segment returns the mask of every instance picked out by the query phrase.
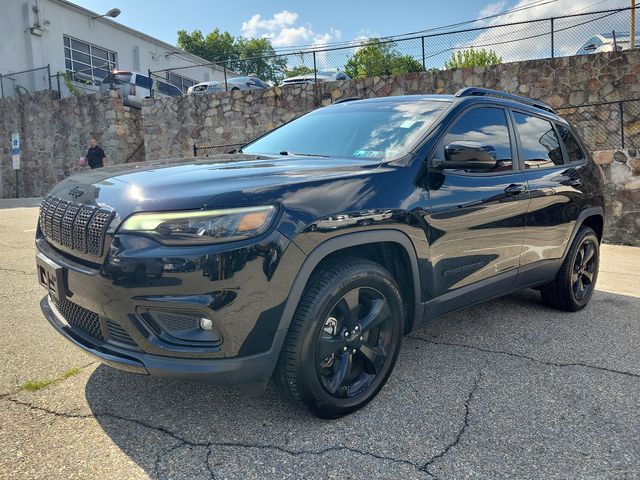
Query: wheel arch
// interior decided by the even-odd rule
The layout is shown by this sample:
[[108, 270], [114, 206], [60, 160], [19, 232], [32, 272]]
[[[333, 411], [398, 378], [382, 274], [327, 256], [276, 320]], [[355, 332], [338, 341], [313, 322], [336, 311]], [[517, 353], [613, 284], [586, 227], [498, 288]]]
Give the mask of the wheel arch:
[[583, 225], [588, 226], [594, 230], [600, 242], [602, 240], [604, 227], [604, 212], [603, 208], [599, 206], [595, 206], [586, 209], [581, 212], [576, 221], [568, 243], [563, 254], [562, 259], [564, 261], [579, 230]]
[[[388, 269], [400, 287], [401, 291], [411, 291], [410, 301], [406, 303], [405, 333], [411, 330], [414, 323], [414, 319], [422, 315], [422, 306], [420, 294], [420, 281], [417, 257], [413, 244], [407, 235], [397, 230], [376, 230], [342, 235], [326, 240], [313, 249], [302, 264], [294, 281], [285, 305], [278, 330], [287, 330], [292, 320], [298, 305], [313, 274], [339, 257], [345, 255], [366, 258], [380, 264]], [[404, 266], [410, 269], [411, 276], [399, 274]], [[401, 258], [395, 259], [392, 253], [401, 253]]]

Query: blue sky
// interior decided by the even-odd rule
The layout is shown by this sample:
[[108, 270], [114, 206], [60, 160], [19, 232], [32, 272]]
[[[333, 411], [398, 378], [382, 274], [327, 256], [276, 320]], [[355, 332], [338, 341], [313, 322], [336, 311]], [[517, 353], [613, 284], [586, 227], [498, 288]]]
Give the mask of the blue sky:
[[628, 0], [531, 0], [509, 1], [458, 0], [454, 3], [419, 0], [398, 0], [390, 2], [375, 0], [326, 0], [322, 1], [244, 0], [237, 1], [175, 0], [134, 1], [114, 0], [74, 0], [78, 4], [102, 14], [112, 7], [117, 7], [123, 10], [117, 21], [172, 44], [176, 44], [176, 31], [180, 29], [192, 30], [199, 29], [206, 33], [216, 28], [228, 31], [232, 34], [257, 37], [268, 36], [276, 48], [284, 48], [294, 45], [322, 44], [327, 42], [346, 41], [364, 37], [394, 35], [472, 19], [538, 2], [543, 5], [509, 14], [491, 21], [497, 23], [560, 15], [572, 12], [586, 11], [628, 6]]

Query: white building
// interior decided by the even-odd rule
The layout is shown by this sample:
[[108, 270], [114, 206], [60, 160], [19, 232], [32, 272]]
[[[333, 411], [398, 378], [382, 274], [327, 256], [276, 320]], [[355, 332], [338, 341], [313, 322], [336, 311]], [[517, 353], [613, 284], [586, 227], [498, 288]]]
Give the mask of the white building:
[[[97, 86], [107, 75], [108, 70], [116, 69], [143, 72], [205, 64], [206, 60], [103, 16], [104, 12], [94, 12], [65, 0], [0, 0], [0, 71], [3, 96], [11, 96], [16, 93], [47, 89], [51, 78], [51, 88], [57, 89], [58, 78], [56, 72], [74, 72], [69, 78], [81, 80], [83, 88], [97, 91]], [[224, 80], [224, 73], [221, 66], [181, 69], [179, 75], [163, 71], [162, 76], [185, 91], [188, 86], [205, 80]], [[61, 90], [65, 93], [65, 81], [61, 78]], [[41, 68], [36, 72], [15, 73]]]

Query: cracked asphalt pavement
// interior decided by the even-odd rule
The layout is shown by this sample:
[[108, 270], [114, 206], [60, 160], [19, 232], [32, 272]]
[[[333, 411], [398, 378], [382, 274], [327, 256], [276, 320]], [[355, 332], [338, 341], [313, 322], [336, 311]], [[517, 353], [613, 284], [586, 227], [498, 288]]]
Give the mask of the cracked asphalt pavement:
[[[363, 410], [336, 421], [319, 420], [296, 408], [271, 387], [259, 398], [236, 390], [146, 377], [121, 372], [101, 365], [57, 335], [40, 314], [38, 304], [43, 294], [35, 277], [33, 237], [38, 211], [27, 202], [0, 203], [0, 317], [0, 478], [220, 479], [347, 478], [457, 479], [462, 478], [640, 478], [640, 249], [604, 245], [599, 288], [587, 309], [573, 315], [545, 308], [536, 291], [525, 291], [440, 317], [406, 338], [395, 370], [380, 395]], [[19, 388], [25, 381], [59, 379], [51, 385], [34, 392]], [[61, 380], [62, 374], [72, 368], [80, 368], [80, 373]]]

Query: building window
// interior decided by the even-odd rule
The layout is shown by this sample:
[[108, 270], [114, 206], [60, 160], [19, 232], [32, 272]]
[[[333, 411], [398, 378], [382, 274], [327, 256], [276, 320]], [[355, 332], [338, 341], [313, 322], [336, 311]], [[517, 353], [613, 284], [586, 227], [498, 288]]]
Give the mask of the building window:
[[183, 76], [170, 72], [166, 72], [166, 78], [168, 82], [181, 89], [182, 92], [186, 94], [188, 87], [195, 85], [197, 82], [193, 80]]
[[109, 71], [116, 69], [117, 65], [117, 53], [64, 35], [65, 67], [75, 81], [96, 85], [100, 84], [103, 79], [108, 76]]

